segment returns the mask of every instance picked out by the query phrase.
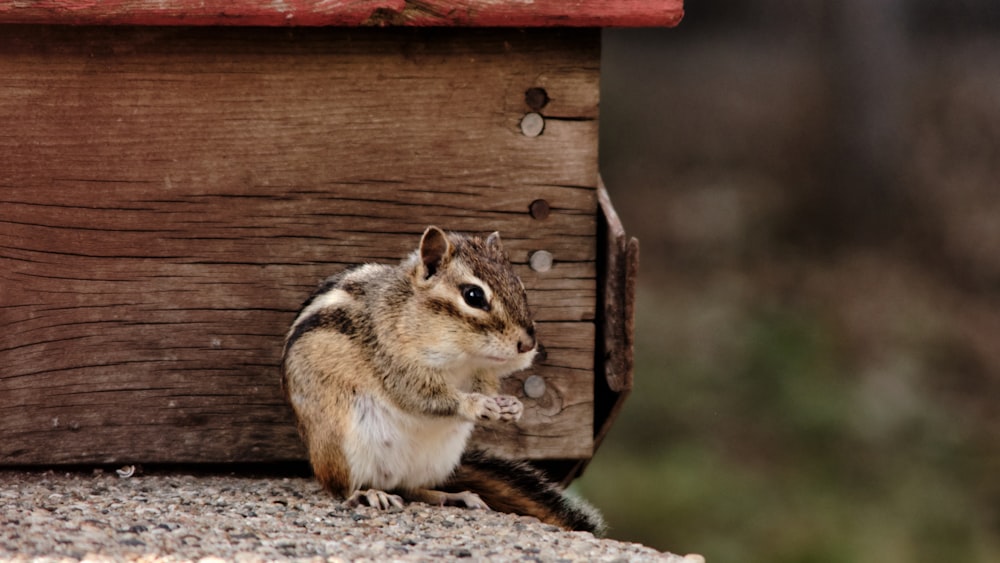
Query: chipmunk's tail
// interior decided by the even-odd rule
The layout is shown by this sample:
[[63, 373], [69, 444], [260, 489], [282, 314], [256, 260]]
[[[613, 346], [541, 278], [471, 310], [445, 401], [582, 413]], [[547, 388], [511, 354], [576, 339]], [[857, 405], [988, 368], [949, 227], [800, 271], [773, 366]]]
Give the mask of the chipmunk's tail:
[[462, 457], [462, 462], [450, 479], [442, 488], [451, 492], [469, 491], [474, 492], [494, 510], [537, 517], [540, 521], [570, 530], [590, 532], [601, 537], [605, 531], [605, 523], [599, 512], [584, 500], [568, 495], [556, 485], [550, 481], [538, 470], [526, 463], [497, 459], [479, 452], [468, 452]]

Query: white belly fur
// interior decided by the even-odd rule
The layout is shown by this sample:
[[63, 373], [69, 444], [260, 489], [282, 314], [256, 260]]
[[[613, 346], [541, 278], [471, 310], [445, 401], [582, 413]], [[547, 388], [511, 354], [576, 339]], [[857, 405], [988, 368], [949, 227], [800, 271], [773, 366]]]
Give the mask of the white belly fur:
[[355, 400], [351, 422], [354, 427], [346, 433], [344, 451], [351, 473], [353, 488], [400, 489], [432, 488], [444, 482], [458, 464], [473, 427], [473, 423], [450, 417], [436, 417], [415, 415], [401, 411], [383, 399], [360, 394]]

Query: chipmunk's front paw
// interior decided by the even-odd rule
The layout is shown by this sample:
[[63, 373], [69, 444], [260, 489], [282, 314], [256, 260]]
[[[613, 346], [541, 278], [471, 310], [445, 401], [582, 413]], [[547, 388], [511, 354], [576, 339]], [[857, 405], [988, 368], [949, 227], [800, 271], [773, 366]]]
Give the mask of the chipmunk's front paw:
[[497, 396], [493, 398], [499, 409], [499, 419], [505, 421], [516, 421], [520, 419], [523, 411], [523, 405], [515, 396]]
[[472, 418], [479, 421], [497, 420], [500, 416], [500, 406], [496, 403], [495, 399], [496, 398], [476, 393], [471, 395], [472, 409]]
[[523, 410], [523, 406], [518, 399], [512, 396], [488, 396], [476, 393], [472, 393], [467, 396], [464, 412], [465, 417], [472, 420], [485, 421], [501, 420], [506, 421], [515, 421], [519, 419]]

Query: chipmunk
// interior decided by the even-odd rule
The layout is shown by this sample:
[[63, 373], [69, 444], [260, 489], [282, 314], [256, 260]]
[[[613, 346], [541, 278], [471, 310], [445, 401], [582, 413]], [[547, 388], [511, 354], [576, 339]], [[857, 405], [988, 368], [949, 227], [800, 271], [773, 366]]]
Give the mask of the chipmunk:
[[354, 506], [364, 503], [382, 509], [402, 506], [404, 500], [528, 514], [563, 528], [601, 533], [603, 525], [595, 511], [564, 494], [529, 464], [495, 459], [483, 453], [464, 451], [475, 424], [482, 421], [517, 422], [524, 409], [517, 397], [499, 394], [500, 378], [530, 366], [538, 350], [534, 323], [529, 312], [525, 288], [514, 272], [497, 232], [485, 238], [446, 232], [432, 225], [423, 232], [418, 248], [397, 265], [364, 264], [347, 269], [325, 280], [303, 305], [285, 337], [282, 366], [282, 386], [296, 416], [316, 479], [328, 490]]

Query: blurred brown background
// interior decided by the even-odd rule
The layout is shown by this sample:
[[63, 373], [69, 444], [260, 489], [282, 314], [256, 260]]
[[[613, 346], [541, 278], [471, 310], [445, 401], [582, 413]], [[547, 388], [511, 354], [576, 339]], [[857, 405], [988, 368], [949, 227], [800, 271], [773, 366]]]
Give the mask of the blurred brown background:
[[772, 0], [688, 2], [686, 20], [674, 30], [607, 30], [603, 39], [601, 170], [627, 230], [643, 243], [638, 303], [636, 391], [578, 488], [606, 513], [614, 536], [677, 552], [702, 552], [710, 562], [842, 562], [1000, 561], [1000, 3], [995, 0]]

